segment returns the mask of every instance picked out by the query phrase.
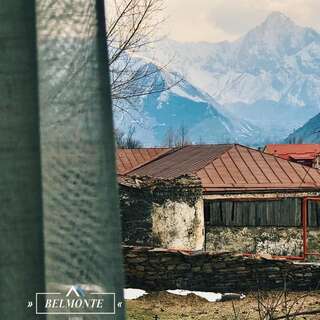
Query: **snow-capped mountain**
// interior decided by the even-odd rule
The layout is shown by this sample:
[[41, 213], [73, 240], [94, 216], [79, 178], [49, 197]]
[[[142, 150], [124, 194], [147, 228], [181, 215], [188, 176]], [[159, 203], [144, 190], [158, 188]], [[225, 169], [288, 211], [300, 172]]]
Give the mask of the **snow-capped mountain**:
[[317, 114], [316, 116], [311, 119], [304, 125], [303, 126], [296, 130], [287, 137], [284, 142], [287, 143], [320, 143], [320, 114]]
[[171, 40], [167, 40], [158, 44], [152, 54], [156, 53], [157, 59], [163, 63], [171, 61], [170, 67], [174, 70], [181, 72], [189, 83], [205, 92], [215, 99], [226, 111], [263, 129], [265, 133], [265, 139], [276, 142], [303, 124], [320, 111], [320, 34], [312, 29], [296, 25], [291, 19], [279, 12], [274, 12], [268, 16], [264, 22], [250, 31], [238, 40], [232, 42], [210, 43], [181, 43]]
[[[233, 116], [223, 112], [223, 108], [209, 95], [189, 82], [180, 78], [176, 73], [172, 73], [168, 71], [159, 70], [154, 84], [156, 88], [163, 87], [169, 89], [164, 91], [151, 94], [139, 98], [136, 103], [136, 113], [133, 109], [130, 115], [119, 111], [115, 113], [115, 120], [117, 128], [123, 128], [125, 132], [127, 127], [134, 125], [136, 130], [136, 138], [141, 141], [147, 146], [156, 145], [161, 145], [166, 143], [166, 138], [169, 133], [176, 134], [182, 126], [186, 132], [186, 138], [189, 142], [196, 143], [202, 142], [209, 143], [217, 143], [236, 142], [248, 144], [254, 144], [257, 139], [262, 139], [260, 130], [246, 121], [240, 120]], [[143, 68], [159, 68], [154, 64], [149, 62], [143, 65]]]

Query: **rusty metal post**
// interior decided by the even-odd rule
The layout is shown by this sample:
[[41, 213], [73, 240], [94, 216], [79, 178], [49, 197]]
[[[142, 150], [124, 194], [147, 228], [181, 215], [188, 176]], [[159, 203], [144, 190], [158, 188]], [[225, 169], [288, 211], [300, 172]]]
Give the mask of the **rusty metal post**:
[[302, 229], [303, 247], [303, 256], [305, 260], [308, 254], [308, 247], [307, 238], [308, 230], [307, 232], [308, 222], [308, 198], [303, 198], [302, 209]]

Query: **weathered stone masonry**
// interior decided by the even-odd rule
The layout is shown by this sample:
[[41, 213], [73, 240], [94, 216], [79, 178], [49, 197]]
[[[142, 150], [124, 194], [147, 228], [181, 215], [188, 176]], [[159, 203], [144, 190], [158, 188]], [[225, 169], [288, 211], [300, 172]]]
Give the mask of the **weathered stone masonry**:
[[198, 250], [203, 249], [204, 241], [204, 223], [202, 193], [202, 188], [199, 180], [191, 176], [184, 176], [173, 179], [153, 179], [149, 177], [123, 177], [119, 179], [120, 191], [120, 202], [122, 226], [123, 240], [124, 244], [135, 245], [194, 250]]
[[206, 252], [193, 253], [190, 255], [182, 252], [169, 250], [125, 246], [124, 252], [126, 275], [126, 286], [150, 290], [183, 289], [222, 292], [239, 291], [246, 292], [258, 289], [282, 289], [286, 277], [287, 287], [294, 290], [307, 290], [318, 286], [320, 279], [320, 265], [313, 265], [304, 263], [295, 263], [291, 261], [279, 260], [272, 260], [244, 257], [240, 255], [233, 255], [229, 253], [223, 253], [217, 254]]
[[[205, 249], [209, 251], [220, 252], [226, 252], [264, 254], [270, 254], [280, 256], [301, 256], [303, 253], [303, 246], [302, 227], [222, 227], [206, 226], [206, 245]], [[308, 236], [307, 234], [309, 252], [320, 252], [320, 232], [319, 228], [308, 228]]]

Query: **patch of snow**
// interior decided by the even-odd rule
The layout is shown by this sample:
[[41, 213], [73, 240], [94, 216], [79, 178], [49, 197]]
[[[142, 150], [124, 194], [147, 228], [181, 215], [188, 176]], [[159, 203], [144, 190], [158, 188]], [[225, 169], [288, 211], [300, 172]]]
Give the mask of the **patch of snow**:
[[210, 302], [216, 302], [221, 300], [222, 298], [222, 294], [220, 293], [207, 292], [197, 291], [193, 291], [177, 289], [175, 290], [167, 290], [168, 293], [178, 295], [185, 296], [189, 294], [194, 294], [205, 299]]
[[131, 300], [138, 299], [140, 297], [148, 294], [145, 290], [137, 289], [128, 288], [124, 289], [124, 299], [127, 300]]
[[227, 132], [229, 132], [230, 134], [231, 130], [229, 126], [225, 120], [224, 122], [223, 118], [221, 121], [223, 126], [226, 128]]
[[[243, 120], [248, 119], [248, 113], [257, 114], [261, 107], [260, 120], [252, 123], [261, 129], [261, 137], [262, 141], [282, 138], [290, 132], [304, 123], [319, 112], [320, 100], [319, 88], [320, 78], [320, 66], [319, 62], [320, 48], [320, 33], [315, 30], [296, 25], [290, 18], [279, 12], [271, 13], [264, 22], [235, 41], [215, 43], [183, 43], [168, 39], [154, 44], [153, 57], [165, 66], [170, 60], [170, 70], [178, 72], [183, 75], [184, 80], [171, 90], [172, 93], [196, 102], [209, 101], [205, 93], [216, 102], [220, 113], [227, 112], [232, 114]], [[274, 123], [276, 107], [285, 120], [277, 120], [276, 124], [270, 131], [270, 123]], [[301, 121], [301, 111], [304, 107], [309, 115]], [[195, 87], [198, 92], [191, 91], [191, 86]], [[188, 82], [190, 86], [186, 87], [184, 81]], [[232, 109], [228, 109], [230, 105], [234, 105]], [[251, 116], [249, 120], [255, 120]]]
[[160, 102], [159, 106], [156, 108], [160, 109], [162, 107], [158, 107], [162, 104], [160, 103], [164, 103], [168, 101], [169, 97], [169, 95], [167, 91], [165, 91], [161, 93], [157, 100], [159, 101], [157, 102]]
[[182, 86], [177, 85], [172, 88], [171, 87], [171, 92], [177, 95], [188, 99], [197, 102], [205, 102], [205, 100], [200, 97], [196, 95], [198, 93], [194, 91], [195, 95], [192, 95], [186, 92]]

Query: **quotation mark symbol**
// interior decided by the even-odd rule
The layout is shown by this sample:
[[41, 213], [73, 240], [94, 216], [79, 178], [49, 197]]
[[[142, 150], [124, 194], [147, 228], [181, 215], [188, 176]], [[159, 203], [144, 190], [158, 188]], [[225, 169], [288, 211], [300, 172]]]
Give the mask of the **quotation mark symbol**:
[[118, 302], [117, 307], [120, 308], [122, 307], [123, 302]]
[[31, 308], [33, 306], [33, 302], [32, 301], [28, 301], [27, 308]]

